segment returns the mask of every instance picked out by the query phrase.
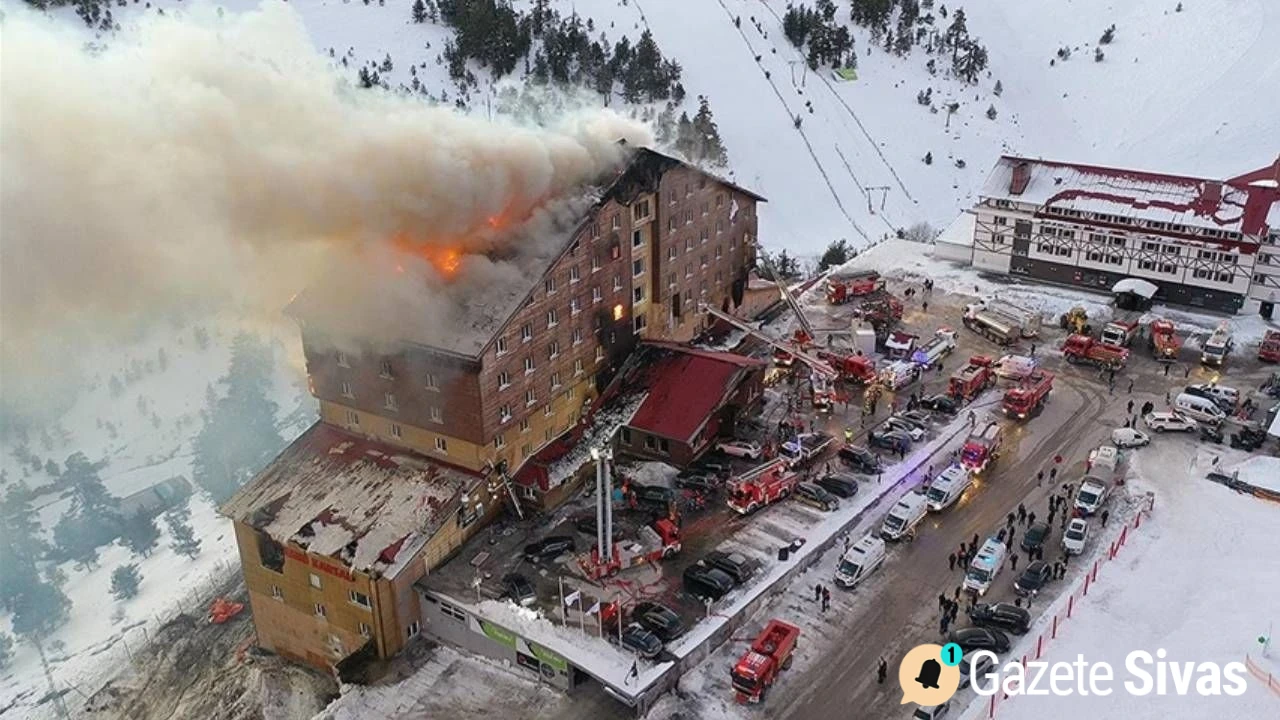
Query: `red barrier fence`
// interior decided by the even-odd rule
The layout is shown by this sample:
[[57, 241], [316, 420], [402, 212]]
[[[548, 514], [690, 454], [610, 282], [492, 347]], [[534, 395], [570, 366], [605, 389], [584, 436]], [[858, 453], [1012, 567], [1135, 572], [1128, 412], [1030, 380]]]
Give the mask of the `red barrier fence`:
[[[1047, 644], [1058, 637], [1059, 625], [1074, 616], [1076, 598], [1084, 598], [1092, 585], [1097, 584], [1100, 566], [1115, 559], [1121, 549], [1127, 544], [1129, 527], [1137, 531], [1142, 527], [1144, 514], [1148, 514], [1154, 510], [1154, 494], [1148, 493], [1136, 515], [1122, 527], [1120, 534], [1110, 545], [1105, 556], [1098, 560], [1085, 573], [1081, 585], [1071, 592], [1067, 599], [1065, 613], [1055, 610], [1047, 633], [1043, 632], [1036, 638], [1035, 659], [1041, 659]], [[1280, 679], [1265, 673], [1258, 675], [1263, 669], [1255, 664], [1250, 664], [1249, 669], [1251, 673], [1266, 681], [1270, 687], [1280, 695]], [[994, 718], [997, 710], [1010, 696], [1001, 692], [997, 692], [990, 697], [988, 712], [988, 718]], [[1019, 661], [1025, 669], [1027, 658], [1024, 654]]]
[[1278, 696], [1280, 696], [1280, 677], [1277, 677], [1263, 668], [1247, 654], [1245, 663], [1248, 671], [1266, 687]]

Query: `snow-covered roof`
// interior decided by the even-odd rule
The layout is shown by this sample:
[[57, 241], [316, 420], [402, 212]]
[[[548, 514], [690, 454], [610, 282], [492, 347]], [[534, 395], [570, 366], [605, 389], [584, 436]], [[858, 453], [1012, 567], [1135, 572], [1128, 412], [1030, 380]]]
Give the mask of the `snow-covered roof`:
[[1126, 278], [1113, 285], [1112, 290], [1112, 294], [1131, 293], [1147, 299], [1152, 299], [1159, 289], [1154, 283], [1138, 278]]
[[392, 578], [444, 522], [455, 516], [460, 494], [478, 479], [412, 452], [352, 435], [319, 421], [298, 438], [222, 507], [221, 513], [264, 532], [279, 543], [294, 543], [317, 555], [333, 557], [355, 571], [377, 570]]
[[1236, 178], [1219, 180], [1007, 156], [1002, 156], [988, 177], [980, 193], [981, 197], [1033, 204], [1042, 212], [1073, 211], [1105, 214], [1200, 228], [1259, 234], [1276, 214], [1280, 201], [1275, 188], [1266, 186], [1267, 178], [1280, 173], [1280, 159], [1270, 166]]
[[935, 240], [936, 243], [972, 247], [977, 216], [971, 212], [962, 212], [957, 217]]

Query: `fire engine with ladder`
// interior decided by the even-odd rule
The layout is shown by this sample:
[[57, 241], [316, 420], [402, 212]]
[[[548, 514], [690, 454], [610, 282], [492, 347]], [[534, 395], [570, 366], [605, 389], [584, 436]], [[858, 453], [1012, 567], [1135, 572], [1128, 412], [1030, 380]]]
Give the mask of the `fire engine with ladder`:
[[612, 453], [610, 449], [598, 450], [593, 448], [590, 452], [596, 464], [596, 525], [597, 533], [596, 544], [589, 553], [579, 558], [579, 564], [586, 575], [594, 580], [614, 576], [620, 571], [647, 564], [655, 564], [678, 553], [681, 548], [679, 527], [674, 518], [660, 518], [651, 525], [640, 528], [638, 539], [628, 542], [615, 542], [614, 535], [612, 504], [613, 485], [612, 476]]
[[793, 492], [800, 480], [800, 475], [792, 470], [787, 458], [778, 458], [739, 475], [730, 480], [727, 503], [730, 508], [742, 515], [747, 515], [787, 497]]

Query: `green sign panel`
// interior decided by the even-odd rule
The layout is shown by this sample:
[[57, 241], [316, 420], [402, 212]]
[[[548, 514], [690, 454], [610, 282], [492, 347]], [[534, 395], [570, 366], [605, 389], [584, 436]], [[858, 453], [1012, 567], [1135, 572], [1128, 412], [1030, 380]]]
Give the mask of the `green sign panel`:
[[512, 648], [516, 648], [517, 642], [516, 636], [509, 631], [481, 619], [480, 626], [484, 634], [495, 641]]
[[528, 643], [529, 648], [533, 655], [545, 664], [555, 668], [562, 672], [567, 672], [567, 662], [563, 657], [547, 649], [533, 643]]

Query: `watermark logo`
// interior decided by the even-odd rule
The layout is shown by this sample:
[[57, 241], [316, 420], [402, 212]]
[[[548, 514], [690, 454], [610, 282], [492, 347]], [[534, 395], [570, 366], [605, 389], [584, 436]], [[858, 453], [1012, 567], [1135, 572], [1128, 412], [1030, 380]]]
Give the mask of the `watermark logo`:
[[936, 706], [948, 700], [955, 694], [960, 682], [960, 664], [962, 655], [959, 646], [953, 643], [944, 647], [936, 644], [922, 644], [911, 649], [904, 657], [899, 666], [899, 682], [903, 692], [902, 704], [913, 702], [925, 706]]

